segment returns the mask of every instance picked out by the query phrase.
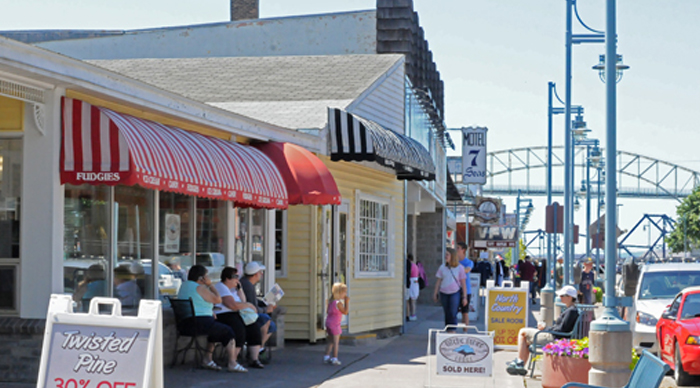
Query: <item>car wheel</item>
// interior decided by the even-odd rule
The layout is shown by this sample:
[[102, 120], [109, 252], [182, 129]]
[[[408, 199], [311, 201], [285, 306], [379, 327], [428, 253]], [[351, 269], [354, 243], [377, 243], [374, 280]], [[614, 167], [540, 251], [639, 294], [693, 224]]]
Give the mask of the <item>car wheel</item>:
[[675, 347], [674, 356], [674, 378], [678, 386], [687, 386], [692, 385], [695, 377], [690, 375], [683, 370], [680, 352], [678, 342], [675, 342], [674, 347]]

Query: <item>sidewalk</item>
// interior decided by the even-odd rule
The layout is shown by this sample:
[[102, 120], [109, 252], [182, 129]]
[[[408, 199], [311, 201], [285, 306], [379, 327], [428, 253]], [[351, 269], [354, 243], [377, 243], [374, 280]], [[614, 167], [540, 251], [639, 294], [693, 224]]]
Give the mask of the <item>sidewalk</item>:
[[[274, 351], [272, 362], [263, 370], [251, 370], [245, 374], [235, 374], [192, 369], [192, 365], [178, 366], [174, 368], [165, 367], [165, 388], [197, 388], [225, 386], [232, 383], [243, 386], [259, 388], [283, 386], [287, 388], [382, 387], [423, 388], [427, 383], [426, 358], [428, 329], [443, 327], [443, 315], [441, 307], [420, 305], [419, 310], [419, 321], [406, 323], [406, 334], [396, 337], [377, 341], [376, 344], [364, 346], [341, 346], [339, 358], [344, 364], [337, 367], [323, 364], [322, 359], [325, 349], [325, 343], [312, 344], [288, 341], [283, 349]], [[432, 385], [444, 387], [457, 386], [470, 388], [495, 387], [523, 387], [523, 377], [509, 376], [505, 371], [505, 364], [516, 356], [514, 351], [497, 351], [494, 355], [494, 378], [463, 378], [432, 375]], [[537, 374], [535, 379], [527, 379], [527, 388], [541, 388]], [[483, 329], [483, 309], [477, 327]], [[531, 316], [531, 322], [535, 322], [535, 317]]]

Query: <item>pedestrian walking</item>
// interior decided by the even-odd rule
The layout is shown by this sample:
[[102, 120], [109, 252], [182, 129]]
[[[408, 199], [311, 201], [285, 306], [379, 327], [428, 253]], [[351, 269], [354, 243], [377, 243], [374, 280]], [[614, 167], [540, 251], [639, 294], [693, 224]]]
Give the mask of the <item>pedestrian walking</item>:
[[407, 254], [407, 287], [406, 298], [407, 312], [408, 316], [406, 317], [408, 321], [417, 321], [417, 301], [420, 292], [419, 279], [419, 268], [415, 263], [412, 254]]
[[445, 325], [457, 325], [457, 313], [460, 307], [466, 306], [468, 302], [466, 287], [466, 274], [463, 266], [459, 263], [457, 253], [454, 249], [446, 248], [445, 263], [440, 266], [436, 274], [437, 280], [435, 285], [433, 298], [436, 302], [440, 301], [443, 308]]
[[[467, 297], [467, 304], [461, 306], [460, 311], [462, 315], [462, 321], [465, 325], [469, 325], [469, 311], [472, 294], [471, 284], [470, 277], [470, 273], [474, 268], [474, 263], [467, 255], [468, 249], [468, 245], [462, 241], [457, 244], [457, 252], [459, 263], [464, 268], [465, 274], [465, 278]], [[477, 292], [478, 295], [478, 289]]]

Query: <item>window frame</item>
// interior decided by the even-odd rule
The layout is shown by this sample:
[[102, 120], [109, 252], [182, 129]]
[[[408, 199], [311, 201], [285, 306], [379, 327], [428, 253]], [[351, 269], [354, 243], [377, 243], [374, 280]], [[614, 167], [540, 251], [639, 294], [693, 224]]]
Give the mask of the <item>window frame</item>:
[[[354, 259], [354, 272], [353, 277], [357, 279], [368, 278], [395, 278], [395, 260], [394, 255], [395, 235], [393, 234], [395, 213], [392, 204], [394, 198], [386, 198], [364, 193], [357, 189], [355, 199], [355, 207], [354, 211], [355, 221], [355, 237], [354, 246], [355, 250]], [[360, 264], [361, 262], [360, 257], [363, 252], [360, 251], [362, 237], [360, 228], [361, 220], [361, 207], [362, 201], [367, 201], [387, 206], [387, 256], [386, 271], [362, 271]]]
[[[275, 210], [275, 222], [273, 228], [274, 251], [273, 250], [272, 264], [276, 264], [276, 256], [277, 250], [276, 246], [277, 240], [277, 232], [281, 231], [281, 269], [279, 270], [275, 269], [275, 278], [288, 278], [288, 261], [287, 257], [288, 251], [288, 209], [284, 210]], [[277, 221], [276, 217], [278, 212], [281, 212], [282, 216], [281, 224], [281, 228], [278, 229]]]
[[[21, 247], [22, 241], [22, 236], [20, 231], [19, 241], [20, 247], [19, 257], [0, 257], [0, 266], [14, 268], [14, 309], [0, 308], [0, 316], [18, 316], [20, 312], [21, 290], [21, 271], [22, 251]], [[23, 195], [22, 191], [24, 178], [24, 151], [25, 147], [24, 134], [24, 126], [22, 123], [22, 129], [18, 131], [14, 130], [0, 130], [0, 140], [17, 140], [21, 141], [21, 154], [22, 163], [20, 167], [20, 194], [19, 198], [21, 203]], [[21, 231], [22, 217], [20, 208], [20, 214], [19, 225]], [[21, 104], [22, 108], [21, 117], [24, 117], [24, 109], [25, 104]]]

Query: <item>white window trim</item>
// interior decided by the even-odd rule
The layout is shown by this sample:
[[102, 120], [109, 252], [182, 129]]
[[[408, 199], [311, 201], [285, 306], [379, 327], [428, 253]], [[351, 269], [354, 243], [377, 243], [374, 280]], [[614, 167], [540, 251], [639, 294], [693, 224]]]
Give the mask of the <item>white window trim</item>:
[[[288, 212], [285, 208], [285, 210], [278, 210], [282, 212], [282, 233], [281, 266], [281, 270], [276, 270], [274, 275], [278, 278], [288, 278], [288, 256], [287, 258], [288, 250]], [[274, 244], [276, 238], [276, 225], [272, 228], [273, 230], [272, 239]], [[273, 266], [274, 264], [274, 254], [276, 253], [276, 249], [273, 244]], [[275, 220], [275, 225], [276, 223], [276, 218]]]
[[[364, 193], [356, 189], [355, 198], [355, 203], [354, 216], [355, 220], [354, 237], [354, 278], [358, 279], [367, 278], [395, 278], [395, 267], [394, 248], [395, 244], [394, 223], [394, 209], [392, 205], [392, 198], [386, 198]], [[360, 208], [361, 200], [365, 200], [387, 205], [388, 209], [388, 236], [387, 271], [379, 272], [365, 272], [360, 270]]]

